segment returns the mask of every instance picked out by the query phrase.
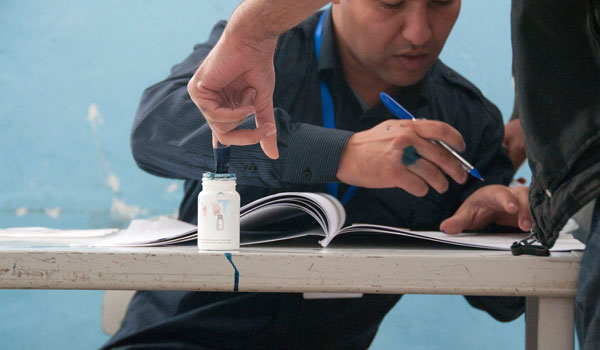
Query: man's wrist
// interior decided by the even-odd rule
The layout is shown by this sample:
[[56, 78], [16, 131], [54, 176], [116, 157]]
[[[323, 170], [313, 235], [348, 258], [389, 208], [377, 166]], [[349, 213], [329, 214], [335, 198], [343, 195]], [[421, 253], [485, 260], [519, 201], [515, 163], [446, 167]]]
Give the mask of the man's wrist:
[[234, 12], [228, 22], [224, 35], [250, 43], [256, 43], [269, 42], [277, 39], [280, 33], [277, 27], [267, 21], [265, 17], [260, 14], [260, 8], [253, 6], [244, 0]]
[[293, 27], [327, 3], [325, 0], [306, 0], [302, 1], [292, 0], [246, 0], [241, 3], [232, 15], [230, 20], [231, 28], [229, 29], [233, 35], [244, 37], [249, 41], [260, 43], [277, 39], [279, 35]]

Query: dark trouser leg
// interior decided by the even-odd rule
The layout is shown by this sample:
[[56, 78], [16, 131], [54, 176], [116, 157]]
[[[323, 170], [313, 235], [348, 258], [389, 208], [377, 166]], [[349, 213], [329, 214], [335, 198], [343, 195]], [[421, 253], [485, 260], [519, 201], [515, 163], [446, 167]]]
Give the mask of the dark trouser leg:
[[400, 296], [390, 295], [366, 295], [358, 299], [303, 300], [301, 293], [221, 293], [197, 292], [160, 292], [144, 291], [137, 293], [131, 303], [121, 328], [102, 349], [136, 350], [141, 349], [309, 349], [366, 349], [370, 344], [383, 317], [394, 305]]
[[476, 308], [486, 312], [495, 319], [502, 322], [509, 322], [514, 320], [523, 314], [525, 310], [525, 297], [495, 296], [464, 296], [470, 305]]
[[575, 320], [578, 339], [581, 346], [582, 350], [595, 350], [600, 349], [600, 201], [597, 200], [592, 221], [592, 225], [582, 260], [578, 290], [575, 302]]

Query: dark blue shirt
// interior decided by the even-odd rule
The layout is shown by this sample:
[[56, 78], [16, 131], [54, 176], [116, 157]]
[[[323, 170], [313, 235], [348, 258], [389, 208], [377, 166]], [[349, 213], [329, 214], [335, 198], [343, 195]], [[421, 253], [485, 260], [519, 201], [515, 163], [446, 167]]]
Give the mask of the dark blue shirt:
[[[313, 34], [320, 14], [316, 14], [280, 37], [274, 59], [276, 78], [274, 101], [280, 159], [272, 160], [265, 156], [259, 146], [231, 147], [230, 171], [236, 174], [243, 204], [272, 193], [284, 191], [313, 191], [326, 192], [326, 182], [335, 182], [338, 164], [346, 143], [352, 133], [368, 129], [386, 120], [395, 118], [381, 103], [365, 111], [345, 79], [330, 16], [324, 22], [320, 61], [315, 59]], [[454, 213], [463, 200], [481, 186], [491, 184], [507, 184], [512, 176], [512, 165], [502, 146], [503, 124], [499, 110], [483, 96], [477, 88], [439, 60], [419, 84], [401, 89], [394, 97], [416, 117], [443, 121], [453, 126], [462, 134], [467, 146], [463, 156], [481, 172], [486, 181], [482, 183], [472, 178], [463, 186], [450, 180], [449, 190], [441, 195], [431, 189], [425, 197], [417, 198], [400, 189], [360, 189], [346, 206], [348, 222], [374, 223], [419, 229], [438, 229], [440, 222]], [[186, 85], [198, 66], [214, 46], [224, 30], [226, 23], [221, 21], [213, 29], [207, 42], [195, 46], [193, 52], [182, 62], [172, 68], [171, 73], [164, 81], [150, 87], [144, 92], [134, 123], [131, 140], [134, 157], [141, 168], [155, 175], [186, 180], [185, 195], [180, 207], [180, 218], [195, 224], [197, 216], [197, 195], [201, 189], [202, 172], [213, 170], [214, 164], [210, 129], [187, 93]], [[326, 81], [331, 91], [334, 107], [336, 130], [322, 127], [319, 83], [321, 79]], [[255, 126], [253, 118], [248, 118], [241, 126], [250, 129]], [[340, 194], [348, 187], [341, 184]]]
[[[367, 349], [382, 319], [398, 299], [397, 295], [367, 295], [357, 299], [304, 300], [299, 293], [241, 293], [141, 291], [134, 297], [120, 330], [104, 348], [216, 348]], [[335, 181], [339, 161], [347, 141], [353, 132], [365, 130], [393, 117], [381, 104], [365, 111], [344, 78], [330, 17], [325, 22], [319, 63], [315, 60], [313, 35], [319, 13], [280, 37], [274, 59], [276, 78], [274, 101], [280, 159], [272, 160], [265, 156], [259, 146], [232, 147], [230, 170], [237, 174], [242, 203], [279, 191], [326, 191], [326, 182]], [[180, 218], [195, 224], [197, 216], [197, 200], [202, 173], [214, 167], [210, 129], [188, 95], [186, 86], [199, 64], [214, 46], [226, 25], [222, 22], [215, 26], [207, 42], [196, 46], [190, 56], [174, 67], [167, 79], [149, 88], [144, 92], [134, 123], [131, 140], [134, 157], [141, 168], [155, 175], [186, 180], [185, 195], [180, 208]], [[419, 84], [403, 89], [394, 97], [416, 116], [445, 121], [460, 131], [468, 145], [464, 157], [483, 173], [487, 184], [508, 182], [512, 173], [512, 165], [501, 146], [503, 127], [499, 111], [471, 84], [439, 61]], [[466, 185], [451, 184], [447, 193], [440, 195], [431, 189], [424, 198], [416, 198], [399, 189], [360, 189], [346, 207], [348, 222], [368, 222], [414, 228], [436, 229], [442, 220], [453, 213], [468, 195], [485, 184], [471, 178]], [[512, 320], [522, 313], [525, 304], [522, 298], [498, 297], [467, 297], [468, 302], [502, 320]], [[332, 94], [337, 130], [322, 128], [319, 82], [326, 80]], [[242, 127], [254, 127], [253, 119], [248, 119]], [[342, 194], [346, 186], [340, 186]]]

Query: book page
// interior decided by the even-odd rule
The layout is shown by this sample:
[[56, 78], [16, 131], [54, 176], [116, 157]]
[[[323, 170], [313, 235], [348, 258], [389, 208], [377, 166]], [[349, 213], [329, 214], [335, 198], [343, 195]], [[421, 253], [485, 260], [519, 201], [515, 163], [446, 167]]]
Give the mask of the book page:
[[[284, 192], [265, 197], [248, 204], [241, 208], [241, 245], [270, 242], [312, 235], [324, 238], [319, 243], [324, 247], [328, 246], [337, 235], [357, 232], [379, 234], [391, 234], [461, 246], [501, 250], [509, 250], [513, 242], [527, 238], [528, 233], [463, 233], [456, 235], [450, 235], [437, 231], [413, 231], [409, 229], [371, 224], [356, 224], [342, 228], [346, 217], [344, 209], [340, 202], [332, 196], [322, 193], [294, 192]], [[197, 226], [166, 217], [160, 217], [155, 219], [145, 220], [133, 220], [126, 230], [122, 230], [94, 243], [93, 246], [158, 246], [194, 240], [197, 236]], [[566, 232], [562, 232], [551, 251], [582, 250], [585, 246]]]
[[[241, 219], [240, 221], [243, 232], [247, 227], [252, 227], [263, 222], [276, 221], [280, 221], [295, 217], [294, 212], [301, 211], [311, 216], [321, 228], [325, 235], [332, 235], [340, 229], [344, 223], [346, 217], [344, 209], [340, 202], [336, 199], [327, 194], [321, 193], [299, 192], [284, 192], [262, 198], [241, 208]], [[303, 235], [305, 235], [317, 233], [313, 229]], [[291, 227], [292, 231], [295, 229]]]
[[0, 238], [21, 239], [42, 239], [65, 238], [97, 238], [104, 237], [120, 230], [116, 228], [91, 229], [81, 230], [69, 229], [65, 230], [55, 229], [44, 227], [18, 227], [12, 228], [0, 229]]
[[132, 220], [127, 229], [119, 231], [118, 233], [107, 238], [96, 242], [91, 245], [99, 247], [104, 246], [141, 246], [163, 242], [173, 243], [177, 243], [181, 241], [189, 240], [189, 234], [194, 235], [190, 238], [195, 240], [197, 227], [188, 223], [164, 216], [161, 216], [155, 219], [151, 219], [147, 220], [141, 219]]
[[[366, 232], [390, 234], [398, 235], [444, 243], [461, 246], [487, 249], [502, 250], [509, 250], [513, 242], [521, 240], [527, 237], [530, 233], [462, 233], [455, 235], [449, 235], [439, 231], [414, 231], [393, 227], [369, 224], [354, 224], [339, 231], [336, 235], [355, 232]], [[566, 232], [561, 232], [554, 246], [550, 251], [559, 251], [582, 250], [586, 247], [584, 244], [577, 240], [570, 234]], [[334, 237], [321, 241], [322, 246], [327, 246]]]

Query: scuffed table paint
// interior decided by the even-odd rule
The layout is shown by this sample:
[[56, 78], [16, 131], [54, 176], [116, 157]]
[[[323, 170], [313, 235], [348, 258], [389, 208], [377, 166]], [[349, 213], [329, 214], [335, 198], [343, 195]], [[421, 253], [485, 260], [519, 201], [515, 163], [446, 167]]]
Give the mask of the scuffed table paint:
[[573, 349], [573, 299], [576, 292], [581, 252], [552, 253], [550, 257], [511, 256], [510, 252], [459, 248], [395, 240], [337, 242], [327, 248], [320, 248], [315, 240], [302, 240], [246, 247], [231, 253], [230, 259], [222, 252], [198, 252], [196, 245], [138, 248], [102, 248], [70, 247], [51, 244], [11, 241], [0, 241], [0, 288], [39, 289], [172, 290], [229, 291], [236, 289], [240, 292], [307, 292], [488, 295], [527, 296], [527, 349]]

